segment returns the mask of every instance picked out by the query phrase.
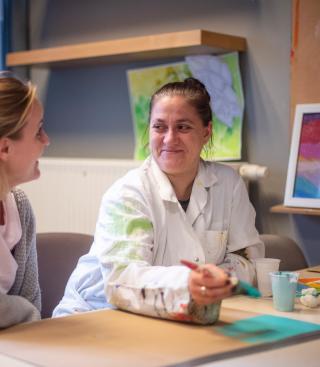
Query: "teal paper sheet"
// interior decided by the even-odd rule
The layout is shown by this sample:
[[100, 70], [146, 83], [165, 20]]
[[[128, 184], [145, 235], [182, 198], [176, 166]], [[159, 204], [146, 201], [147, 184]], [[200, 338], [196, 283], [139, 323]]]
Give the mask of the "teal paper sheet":
[[302, 334], [320, 331], [320, 325], [312, 323], [300, 321], [283, 317], [279, 317], [270, 315], [263, 315], [240, 320], [232, 324], [217, 328], [215, 330], [226, 336], [238, 339], [244, 342], [253, 343], [267, 343], [285, 339]]

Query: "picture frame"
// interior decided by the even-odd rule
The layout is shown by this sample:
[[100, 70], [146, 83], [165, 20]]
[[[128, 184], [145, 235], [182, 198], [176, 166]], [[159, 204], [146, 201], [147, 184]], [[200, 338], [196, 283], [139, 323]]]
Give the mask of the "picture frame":
[[320, 208], [320, 103], [312, 104], [299, 104], [296, 107], [288, 167], [284, 204], [285, 206], [315, 208]]

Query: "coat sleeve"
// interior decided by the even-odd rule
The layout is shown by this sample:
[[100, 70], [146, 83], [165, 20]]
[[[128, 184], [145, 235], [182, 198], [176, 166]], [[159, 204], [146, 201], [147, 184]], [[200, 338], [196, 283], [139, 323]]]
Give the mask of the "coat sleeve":
[[197, 307], [191, 302], [188, 287], [188, 279], [190, 270], [182, 266], [153, 266], [154, 254], [157, 250], [157, 245], [154, 241], [154, 230], [150, 210], [141, 192], [127, 189], [120, 194], [115, 192], [106, 195], [103, 200], [96, 232], [95, 240], [98, 246], [105, 249], [100, 255], [100, 259], [105, 281], [105, 288], [107, 301], [121, 309], [133, 312], [161, 318], [193, 322], [205, 324], [215, 322], [218, 317], [220, 304], [216, 304], [209, 307]]
[[265, 256], [265, 252], [264, 245], [260, 238], [255, 226], [255, 211], [249, 199], [247, 189], [241, 177], [238, 177], [234, 187], [230, 217], [230, 223], [228, 232], [227, 249], [223, 264], [220, 264], [221, 267], [230, 272], [236, 273], [237, 277], [250, 283], [255, 283], [255, 268], [253, 259]]
[[36, 321], [40, 319], [40, 314], [37, 308], [26, 299], [24, 297], [13, 295], [4, 294], [0, 294], [0, 329], [9, 327], [15, 325], [19, 323], [26, 322]]

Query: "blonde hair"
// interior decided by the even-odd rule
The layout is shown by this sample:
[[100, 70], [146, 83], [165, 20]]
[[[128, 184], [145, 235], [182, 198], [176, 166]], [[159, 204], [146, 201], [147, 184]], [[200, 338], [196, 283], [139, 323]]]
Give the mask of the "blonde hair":
[[[36, 98], [36, 87], [29, 82], [25, 83], [18, 79], [8, 72], [0, 73], [0, 138], [6, 137], [15, 140], [21, 139], [21, 132], [26, 123], [26, 118], [32, 104]], [[10, 189], [8, 183], [8, 179], [2, 162], [0, 162], [0, 200], [3, 199]]]

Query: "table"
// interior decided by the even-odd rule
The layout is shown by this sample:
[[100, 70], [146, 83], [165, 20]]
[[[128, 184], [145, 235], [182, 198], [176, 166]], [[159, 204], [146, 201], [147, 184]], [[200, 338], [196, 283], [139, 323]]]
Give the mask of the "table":
[[[137, 366], [141, 367], [166, 366], [244, 366], [250, 366], [249, 362], [252, 361], [252, 366], [256, 365], [259, 358], [259, 366], [271, 356], [271, 362], [275, 355], [279, 362], [283, 357], [286, 361], [295, 353], [302, 358], [301, 350], [309, 351], [310, 360], [318, 363], [318, 356], [320, 329], [299, 339], [289, 338], [290, 343], [286, 344], [286, 340], [267, 344], [249, 344], [244, 337], [232, 338], [221, 331], [243, 320], [267, 314], [297, 320], [309, 322], [320, 325], [320, 309], [309, 309], [298, 303], [294, 312], [278, 312], [273, 309], [271, 299], [252, 299], [241, 295], [224, 300], [219, 322], [215, 325], [206, 327], [156, 319], [115, 310], [103, 310], [56, 319], [49, 319], [38, 322], [16, 326], [0, 332], [0, 362], [1, 366], [21, 367], [26, 366], [74, 366], [79, 367], [86, 366]], [[294, 366], [298, 359], [294, 357], [290, 367]], [[304, 351], [303, 356], [304, 365], [306, 360]], [[8, 358], [5, 364], [1, 358]], [[309, 276], [305, 272], [302, 276]], [[313, 365], [308, 363], [308, 367]]]

